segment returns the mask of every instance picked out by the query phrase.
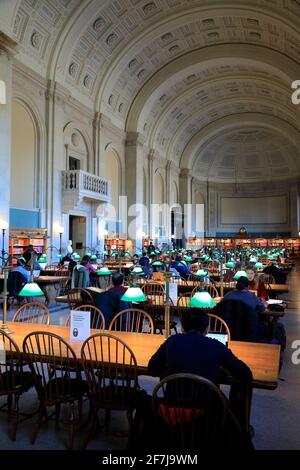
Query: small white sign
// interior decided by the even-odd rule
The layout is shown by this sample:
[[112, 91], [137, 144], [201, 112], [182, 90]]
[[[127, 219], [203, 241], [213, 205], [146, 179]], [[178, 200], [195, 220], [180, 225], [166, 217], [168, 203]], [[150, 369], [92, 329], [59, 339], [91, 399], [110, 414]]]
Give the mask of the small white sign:
[[70, 337], [71, 341], [85, 341], [90, 335], [90, 323], [91, 311], [81, 311], [71, 310], [70, 315], [71, 313], [70, 328]]
[[174, 283], [170, 283], [169, 286], [169, 296], [175, 305], [177, 305], [178, 295], [178, 284]]

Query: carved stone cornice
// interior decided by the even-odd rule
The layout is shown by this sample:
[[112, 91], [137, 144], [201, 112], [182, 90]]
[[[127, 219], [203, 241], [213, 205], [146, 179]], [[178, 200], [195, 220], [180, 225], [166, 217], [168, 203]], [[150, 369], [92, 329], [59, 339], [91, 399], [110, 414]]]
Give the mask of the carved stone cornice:
[[126, 136], [126, 146], [139, 146], [137, 145], [143, 146], [146, 140], [144, 135], [138, 132], [128, 132]]
[[180, 169], [173, 160], [167, 160], [166, 166], [166, 170], [171, 173], [179, 175], [181, 170]]
[[69, 91], [64, 87], [55, 81], [51, 80], [48, 80], [46, 92], [45, 90], [45, 96], [47, 100], [52, 100], [57, 104], [63, 104], [67, 103], [71, 96]]
[[98, 118], [97, 116], [98, 121], [99, 129], [105, 131], [110, 134], [115, 138], [118, 138], [119, 142], [125, 143], [126, 139], [126, 132], [122, 129], [121, 129], [112, 123], [110, 118], [104, 114], [102, 113], [98, 113]]
[[42, 90], [40, 91], [45, 92], [47, 88], [47, 80], [45, 79], [34, 71], [17, 60], [14, 60], [13, 67], [13, 85], [16, 89], [20, 88], [22, 92], [25, 86], [32, 88]]
[[156, 157], [155, 156], [155, 151], [152, 147], [149, 151], [148, 156], [147, 154], [147, 159], [151, 162], [153, 162], [154, 161]]
[[192, 170], [187, 168], [184, 168], [180, 169], [180, 177], [183, 178], [191, 178], [192, 176]]
[[0, 30], [0, 56], [4, 54], [5, 55], [9, 58], [13, 57], [18, 51], [17, 48], [17, 42], [16, 42]]

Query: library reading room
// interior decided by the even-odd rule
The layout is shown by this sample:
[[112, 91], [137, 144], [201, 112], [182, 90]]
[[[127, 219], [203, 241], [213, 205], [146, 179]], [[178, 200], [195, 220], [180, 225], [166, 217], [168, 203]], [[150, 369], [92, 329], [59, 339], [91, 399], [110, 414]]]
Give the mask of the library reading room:
[[0, 0], [0, 451], [64, 451], [58, 455], [109, 455], [104, 463], [125, 463], [118, 457], [148, 454], [153, 464], [170, 465], [178, 454], [189, 464], [199, 463], [200, 452], [247, 452], [300, 450], [300, 169], [300, 0]]

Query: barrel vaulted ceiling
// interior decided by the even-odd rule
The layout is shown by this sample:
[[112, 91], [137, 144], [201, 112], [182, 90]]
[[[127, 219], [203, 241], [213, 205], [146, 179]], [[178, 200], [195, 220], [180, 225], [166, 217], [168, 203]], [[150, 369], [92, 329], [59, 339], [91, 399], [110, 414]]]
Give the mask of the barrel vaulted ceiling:
[[224, 181], [287, 178], [299, 172], [300, 109], [291, 102], [291, 82], [300, 78], [300, 2], [292, 0], [0, 0], [0, 28], [19, 44], [17, 58], [48, 79], [57, 81], [67, 88], [72, 95], [93, 109], [109, 116], [113, 123], [124, 130], [144, 133], [147, 146], [183, 168], [190, 168], [200, 178], [216, 181]]

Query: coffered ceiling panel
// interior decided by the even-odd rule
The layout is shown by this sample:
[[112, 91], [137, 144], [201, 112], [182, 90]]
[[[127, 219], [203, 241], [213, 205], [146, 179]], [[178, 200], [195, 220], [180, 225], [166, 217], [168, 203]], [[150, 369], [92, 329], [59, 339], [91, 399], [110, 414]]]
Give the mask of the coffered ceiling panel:
[[[258, 113], [267, 120], [273, 117], [299, 132], [299, 109], [291, 103], [291, 79], [300, 79], [300, 2], [293, 0], [4, 0], [0, 2], [0, 28], [18, 43], [17, 59], [49, 80], [55, 80], [68, 89], [72, 96], [91, 108], [106, 115], [121, 129], [144, 134], [147, 147], [154, 149], [163, 157], [180, 165], [182, 156], [192, 139], [212, 123], [238, 115]], [[249, 129], [249, 135], [233, 132], [222, 138], [216, 130], [216, 139], [209, 149], [199, 149], [195, 171], [207, 178], [229, 180], [232, 176], [250, 180], [257, 178], [260, 174], [267, 178], [287, 177], [298, 169], [298, 153], [290, 137], [269, 130]], [[268, 165], [272, 165], [272, 172], [267, 172]], [[270, 145], [266, 148], [264, 137]]]

